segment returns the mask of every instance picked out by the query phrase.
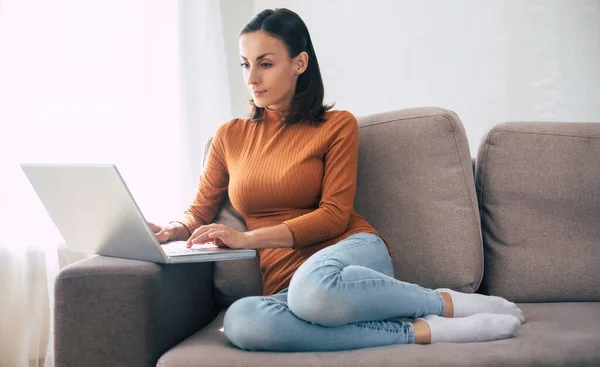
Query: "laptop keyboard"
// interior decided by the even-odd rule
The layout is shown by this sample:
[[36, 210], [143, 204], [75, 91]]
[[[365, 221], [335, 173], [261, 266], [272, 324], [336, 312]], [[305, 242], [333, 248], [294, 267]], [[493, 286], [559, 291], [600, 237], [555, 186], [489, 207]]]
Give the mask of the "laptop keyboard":
[[220, 252], [220, 248], [212, 244], [195, 245], [191, 248], [185, 247], [185, 242], [179, 242], [174, 243], [170, 243], [162, 246], [164, 251], [167, 256], [178, 256], [192, 254], [196, 254], [200, 252], [205, 253], [208, 251], [211, 252]]
[[194, 253], [199, 251], [199, 249], [184, 248], [167, 248], [169, 249], [164, 249], [166, 254], [170, 256], [177, 255], [185, 254]]

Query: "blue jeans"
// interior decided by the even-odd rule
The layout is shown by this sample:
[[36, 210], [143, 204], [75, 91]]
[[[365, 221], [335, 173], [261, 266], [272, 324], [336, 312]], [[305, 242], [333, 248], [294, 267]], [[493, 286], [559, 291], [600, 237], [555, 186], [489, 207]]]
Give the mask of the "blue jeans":
[[395, 344], [414, 344], [414, 328], [412, 323], [399, 320], [388, 320], [398, 318], [416, 318], [431, 314], [444, 315], [444, 304], [439, 292], [397, 280], [393, 276], [393, 264], [383, 241], [377, 234], [357, 233], [314, 254], [301, 265], [293, 276], [289, 287], [271, 296], [257, 296], [243, 298], [233, 303], [226, 312], [224, 320], [224, 333], [232, 343], [243, 350], [292, 352], [311, 351], [337, 351]]

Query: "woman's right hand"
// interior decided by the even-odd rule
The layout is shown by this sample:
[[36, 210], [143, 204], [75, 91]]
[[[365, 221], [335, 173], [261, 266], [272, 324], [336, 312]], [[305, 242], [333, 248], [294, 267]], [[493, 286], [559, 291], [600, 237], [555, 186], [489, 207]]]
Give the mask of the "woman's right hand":
[[170, 240], [172, 235], [172, 231], [169, 225], [158, 225], [151, 222], [147, 222], [152, 230], [156, 236], [158, 241], [162, 244]]

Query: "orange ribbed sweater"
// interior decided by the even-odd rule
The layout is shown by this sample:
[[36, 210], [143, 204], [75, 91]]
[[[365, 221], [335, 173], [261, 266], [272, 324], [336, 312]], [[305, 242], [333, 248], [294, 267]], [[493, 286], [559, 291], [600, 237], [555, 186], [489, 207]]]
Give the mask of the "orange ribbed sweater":
[[321, 126], [313, 126], [307, 123], [288, 125], [281, 124], [283, 117], [277, 112], [265, 110], [263, 121], [256, 123], [246, 119], [234, 119], [220, 126], [215, 134], [199, 184], [197, 194], [181, 221], [191, 234], [199, 225], [211, 223], [228, 192], [232, 204], [244, 217], [248, 230], [285, 224], [289, 227], [294, 239], [293, 248], [271, 248], [258, 250], [263, 281], [263, 295], [274, 294], [288, 286], [295, 271], [309, 257], [316, 252], [358, 232], [379, 233], [361, 216], [354, 211], [353, 204], [356, 186], [358, 155], [358, 125], [354, 116], [346, 111], [330, 111], [325, 114], [326, 121]]

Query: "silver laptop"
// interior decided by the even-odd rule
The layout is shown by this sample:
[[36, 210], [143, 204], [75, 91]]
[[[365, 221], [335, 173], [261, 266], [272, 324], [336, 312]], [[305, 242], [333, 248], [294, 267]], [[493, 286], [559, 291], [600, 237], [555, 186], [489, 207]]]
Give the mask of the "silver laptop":
[[257, 250], [220, 248], [211, 244], [195, 245], [190, 249], [185, 248], [185, 241], [174, 241], [161, 245], [142, 214], [115, 165], [90, 164], [86, 165], [42, 164], [20, 164], [23, 171], [70, 249], [84, 253], [162, 263], [179, 263], [213, 261], [254, 258]]

